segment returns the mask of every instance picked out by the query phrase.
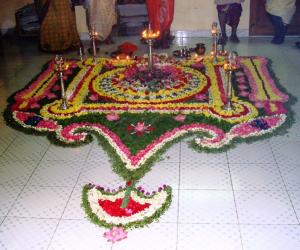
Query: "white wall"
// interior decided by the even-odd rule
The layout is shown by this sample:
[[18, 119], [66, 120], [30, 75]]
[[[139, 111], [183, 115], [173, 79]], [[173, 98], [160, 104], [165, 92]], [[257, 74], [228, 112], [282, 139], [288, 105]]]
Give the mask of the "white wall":
[[[174, 20], [172, 26], [172, 31], [187, 31], [191, 33], [200, 32], [208, 33], [210, 29], [212, 22], [218, 20], [216, 7], [212, 0], [175, 0], [175, 9]], [[244, 33], [242, 34], [248, 35], [249, 24], [250, 8], [250, 0], [246, 0], [243, 4], [243, 11], [240, 24], [238, 29]]]
[[[172, 26], [172, 31], [185, 31], [191, 35], [201, 32], [204, 34], [209, 34], [209, 30], [212, 22], [217, 20], [217, 14], [216, 10], [215, 5], [212, 0], [175, 0], [175, 7], [174, 20]], [[21, 7], [28, 3], [32, 3], [34, 0], [0, 0], [0, 27], [2, 31], [11, 28], [15, 27], [15, 20], [14, 13], [16, 9]], [[242, 32], [243, 35], [248, 35], [249, 24], [249, 20], [250, 0], [246, 0], [243, 4], [243, 9], [244, 9], [239, 27], [239, 32]], [[77, 26], [79, 32], [87, 32], [86, 26], [85, 13], [82, 7], [81, 7], [76, 10], [77, 18]]]

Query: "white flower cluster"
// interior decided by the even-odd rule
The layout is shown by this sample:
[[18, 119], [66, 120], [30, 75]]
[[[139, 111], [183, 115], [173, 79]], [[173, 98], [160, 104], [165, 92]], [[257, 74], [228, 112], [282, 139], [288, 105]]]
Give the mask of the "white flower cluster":
[[100, 200], [108, 200], [113, 202], [117, 199], [124, 198], [125, 194], [125, 190], [119, 192], [115, 194], [109, 194], [111, 195], [104, 194], [95, 188], [95, 187], [88, 191], [88, 200], [93, 213], [98, 217], [100, 221], [104, 221], [107, 223], [115, 225], [122, 225], [124, 226], [129, 223], [133, 222], [142, 221], [146, 218], [151, 217], [157, 210], [161, 208], [163, 204], [167, 201], [168, 193], [164, 190], [162, 190], [153, 196], [148, 198], [140, 197], [136, 191], [131, 191], [131, 199], [132, 199], [140, 204], [145, 204], [149, 202], [150, 206], [139, 212], [128, 216], [116, 217], [118, 216], [112, 216], [107, 213], [103, 209], [98, 202]]

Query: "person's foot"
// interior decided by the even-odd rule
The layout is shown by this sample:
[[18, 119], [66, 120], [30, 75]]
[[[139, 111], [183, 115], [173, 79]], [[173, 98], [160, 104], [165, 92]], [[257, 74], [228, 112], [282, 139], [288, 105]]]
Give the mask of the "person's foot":
[[170, 44], [167, 42], [165, 42], [161, 44], [160, 48], [165, 49], [166, 49], [170, 48]]
[[153, 44], [153, 48], [158, 49], [166, 49], [170, 48], [170, 43], [166, 41], [161, 41]]
[[106, 45], [110, 45], [116, 43], [111, 39], [107, 39], [105, 40], [104, 41], [104, 42]]
[[223, 35], [219, 38], [218, 42], [219, 44], [226, 45], [228, 38], [226, 35]]
[[153, 44], [153, 48], [157, 49], [160, 48], [161, 44], [161, 41], [159, 40], [155, 40]]
[[[88, 48], [87, 50], [89, 54], [93, 54], [93, 48]], [[97, 46], [96, 48], [96, 53], [100, 52], [99, 51], [99, 49]]]
[[238, 37], [236, 36], [238, 35], [231, 35], [229, 39], [231, 42], [235, 43], [239, 43], [240, 41]]
[[175, 38], [175, 36], [170, 34], [168, 37], [169, 42], [172, 43]]
[[280, 45], [281, 44], [284, 42], [284, 38], [280, 37], [276, 37], [276, 35], [271, 41], [272, 44]]

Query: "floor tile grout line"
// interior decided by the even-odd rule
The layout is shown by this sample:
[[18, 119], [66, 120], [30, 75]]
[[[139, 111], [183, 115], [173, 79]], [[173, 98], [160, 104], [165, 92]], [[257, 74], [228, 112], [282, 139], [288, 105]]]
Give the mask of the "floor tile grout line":
[[[294, 226], [298, 228], [299, 228], [300, 225], [298, 223], [294, 224], [290, 223], [286, 224], [280, 223], [276, 224], [268, 223], [264, 224], [252, 223], [220, 223], [214, 222], [216, 223], [200, 222], [194, 222], [196, 223], [190, 222], [188, 223], [182, 222], [177, 223], [180, 225], [234, 225], [239, 226], [237, 225], [250, 226]], [[7, 216], [7, 218], [11, 218], [28, 219], [35, 219], [40, 220], [38, 219], [45, 220], [59, 220], [59, 218], [51, 217], [34, 217], [16, 216]], [[60, 220], [65, 221], [86, 221], [86, 218], [78, 219], [80, 218], [63, 218]], [[173, 222], [155, 222], [153, 223], [160, 224], [176, 224]]]
[[[88, 161], [88, 160], [90, 153], [91, 152], [94, 145], [91, 145], [91, 146], [85, 160], [84, 159], [84, 163], [81, 168], [77, 179], [75, 183], [75, 185], [73, 191], [76, 188], [82, 187], [81, 188], [83, 187], [81, 185], [80, 187], [78, 183], [83, 172], [83, 171], [87, 166], [84, 165], [87, 164], [91, 161]], [[98, 161], [95, 161], [95, 163], [97, 162], [98, 164]]]
[[[234, 191], [232, 190], [239, 192], [267, 192], [280, 191], [279, 187], [278, 189], [215, 189], [197, 188], [184, 188], [179, 190], [184, 191], [210, 191], [219, 192]], [[300, 189], [287, 189], [290, 191], [300, 191]]]
[[180, 142], [179, 145], [179, 155], [178, 172], [178, 188], [177, 193], [178, 197], [177, 208], [177, 219], [176, 228], [177, 226], [176, 231], [176, 250], [178, 250], [179, 234], [179, 213], [180, 205], [179, 207], [180, 199], [180, 180], [181, 174], [180, 176], [181, 172], [181, 153], [182, 155], [181, 146], [182, 142]]
[[[73, 194], [75, 189], [78, 188], [77, 185], [80, 178], [83, 170], [85, 167], [85, 165], [83, 164], [81, 168], [80, 169], [77, 179], [70, 194], [63, 211], [58, 223], [54, 231], [49, 243], [47, 247], [48, 250], [50, 247], [56, 232], [62, 219], [66, 209]], [[86, 163], [88, 162], [88, 158], [91, 152], [93, 147], [96, 144], [92, 144], [90, 148], [88, 153], [83, 162], [84, 163]]]
[[45, 220], [57, 220], [58, 222], [59, 218], [55, 217], [39, 217], [27, 216], [29, 217], [25, 216], [7, 216], [7, 218], [12, 218], [27, 219], [33, 219], [40, 220], [38, 219]]
[[43, 158], [47, 152], [50, 146], [50, 144], [49, 144], [43, 155], [39, 161], [37, 162], [35, 167], [32, 171], [32, 172], [28, 178], [28, 179], [24, 185], [21, 189], [14, 201], [10, 207], [4, 219], [0, 225], [1, 226], [5, 220], [8, 216], [8, 215], [11, 211], [14, 206], [21, 195], [27, 186], [31, 178], [36, 170], [39, 166]]
[[18, 136], [18, 134], [15, 134], [14, 138], [13, 139], [7, 146], [3, 152], [1, 153], [0, 157], [3, 157], [6, 152], [7, 152], [9, 148], [14, 142]]
[[[66, 200], [65, 206], [63, 210], [56, 226], [54, 231], [48, 244], [46, 249], [48, 250], [49, 249], [51, 245], [58, 228], [63, 217], [70, 200], [71, 200], [72, 194], [73, 196], [74, 191], [77, 187], [77, 184], [81, 175], [82, 171], [84, 167], [84, 165], [82, 165], [82, 166], [79, 173], [77, 177], [77, 179], [72, 189], [72, 191], [71, 191], [67, 201]], [[86, 164], [86, 161], [85, 162]]]
[[242, 249], [243, 250], [244, 250], [243, 240], [242, 235], [240, 224], [239, 216], [237, 206], [237, 204], [235, 192], [233, 184], [232, 176], [230, 166], [229, 160], [228, 151], [226, 153], [227, 165], [229, 173], [230, 181], [232, 189], [234, 203], [236, 215], [237, 223], [239, 232], [239, 236]]
[[280, 174], [281, 179], [284, 185], [285, 190], [287, 194], [291, 205], [293, 209], [294, 214], [299, 225], [300, 225], [300, 221], [295, 208], [294, 204], [292, 200], [288, 189], [287, 188], [286, 183], [284, 179], [280, 168], [274, 153], [272, 145], [270, 142], [271, 141], [268, 141], [272, 154], [276, 163], [277, 168]]
[[[73, 188], [73, 185], [66, 186], [54, 185], [42, 185], [28, 184], [27, 186], [33, 187], [46, 188]], [[14, 185], [17, 186], [25, 186], [23, 185]], [[6, 185], [4, 184], [0, 184], [0, 186], [2, 185]], [[80, 174], [79, 172], [78, 174]]]
[[[295, 70], [298, 70], [298, 66], [297, 68], [295, 64], [291, 59], [290, 56], [286, 55], [285, 57], [290, 63]], [[284, 53], [283, 53], [284, 55], [286, 54]]]
[[95, 144], [96, 141], [97, 143], [97, 138], [96, 137], [92, 137], [93, 139], [90, 143], [91, 145], [87, 155], [85, 158], [84, 162], [87, 163], [92, 150]]
[[86, 156], [84, 161], [82, 162], [84, 163], [80, 169], [79, 174], [76, 181], [72, 191], [73, 194], [73, 191], [77, 188], [79, 188], [78, 183], [79, 180], [83, 171], [83, 169], [85, 169], [86, 168], [85, 163], [86, 165], [89, 161], [88, 162], [89, 157], [94, 145], [96, 144], [92, 144], [88, 152], [87, 156]]
[[[179, 224], [185, 224], [190, 225], [188, 224], [195, 225], [236, 225], [255, 226], [294, 226], [298, 227], [300, 226], [297, 222], [297, 224], [292, 224], [290, 223], [286, 224], [280, 223], [276, 224], [268, 223], [264, 224], [250, 223], [217, 223], [199, 222], [191, 223], [179, 222]], [[170, 223], [171, 225], [171, 222]]]

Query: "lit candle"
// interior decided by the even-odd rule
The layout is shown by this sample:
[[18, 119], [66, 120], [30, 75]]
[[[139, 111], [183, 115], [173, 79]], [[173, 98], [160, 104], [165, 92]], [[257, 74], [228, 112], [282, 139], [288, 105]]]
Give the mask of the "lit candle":
[[83, 62], [83, 50], [81, 46], [80, 45], [79, 52], [80, 61]]
[[213, 36], [218, 34], [218, 26], [217, 22], [213, 22], [212, 25], [212, 27], [211, 32]]

